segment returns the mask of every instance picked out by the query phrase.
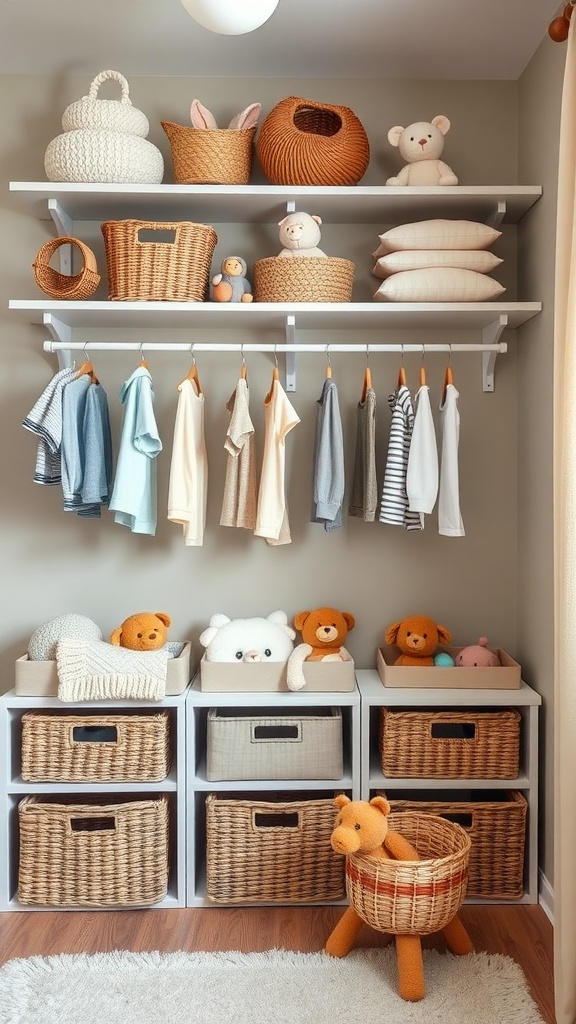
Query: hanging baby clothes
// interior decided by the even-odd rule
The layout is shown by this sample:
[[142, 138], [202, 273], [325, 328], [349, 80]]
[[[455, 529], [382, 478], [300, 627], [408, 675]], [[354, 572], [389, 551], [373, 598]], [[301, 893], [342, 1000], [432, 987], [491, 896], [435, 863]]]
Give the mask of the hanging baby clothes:
[[422, 529], [419, 513], [410, 511], [408, 507], [408, 498], [406, 490], [406, 475], [414, 418], [413, 406], [409, 391], [405, 383], [400, 383], [396, 391], [389, 396], [388, 401], [392, 414], [389, 437], [389, 441], [379, 515], [380, 522], [392, 525], [403, 526], [408, 530], [418, 530]]
[[162, 447], [153, 411], [154, 396], [151, 376], [147, 367], [139, 366], [122, 386], [119, 397], [124, 405], [124, 411], [113, 492], [109, 508], [115, 512], [115, 522], [127, 526], [135, 533], [155, 535], [157, 521], [157, 473], [156, 458]]
[[275, 370], [271, 389], [266, 397], [264, 405], [265, 427], [264, 448], [257, 507], [255, 535], [265, 537], [268, 543], [272, 545], [286, 544], [291, 542], [285, 487], [285, 441], [287, 434], [301, 421], [280, 383]]
[[367, 387], [364, 395], [357, 407], [356, 441], [352, 489], [348, 515], [361, 518], [366, 522], [373, 522], [376, 517], [378, 498], [376, 470], [375, 422], [376, 410], [376, 396], [373, 387]]
[[73, 511], [81, 517], [100, 518], [102, 505], [107, 506], [110, 498], [112, 475], [112, 445], [107, 397], [104, 388], [86, 373], [65, 382], [62, 398], [62, 432], [61, 451], [63, 506], [65, 511]]
[[226, 407], [230, 417], [224, 447], [228, 454], [223, 498], [220, 521], [220, 525], [254, 530], [256, 525], [256, 513], [257, 505], [254, 436], [254, 428], [249, 411], [249, 389], [245, 377], [240, 377]]
[[208, 467], [204, 425], [204, 395], [194, 380], [186, 378], [178, 386], [179, 394], [175, 420], [168, 495], [168, 521], [182, 525], [185, 546], [202, 546], [206, 522]]
[[320, 397], [317, 402], [316, 428], [313, 463], [314, 467], [313, 486], [313, 501], [312, 522], [323, 523], [327, 532], [342, 526], [342, 506], [345, 488], [345, 474], [342, 426], [337, 387], [332, 377], [326, 377]]
[[410, 446], [406, 478], [406, 487], [410, 512], [419, 512], [422, 528], [424, 528], [424, 515], [433, 511], [438, 495], [438, 455], [434, 422], [431, 408], [429, 387], [424, 383], [420, 387], [415, 397], [415, 405], [414, 422]]
[[438, 512], [438, 533], [445, 536], [464, 536], [465, 532], [460, 509], [458, 457], [460, 421], [458, 406], [459, 393], [452, 382], [445, 385], [443, 400], [440, 406], [442, 436]]
[[21, 424], [38, 437], [38, 441], [35, 470], [33, 478], [34, 482], [44, 485], [57, 485], [61, 483], [62, 398], [62, 391], [66, 382], [75, 378], [75, 369], [68, 367], [57, 372], [53, 377]]

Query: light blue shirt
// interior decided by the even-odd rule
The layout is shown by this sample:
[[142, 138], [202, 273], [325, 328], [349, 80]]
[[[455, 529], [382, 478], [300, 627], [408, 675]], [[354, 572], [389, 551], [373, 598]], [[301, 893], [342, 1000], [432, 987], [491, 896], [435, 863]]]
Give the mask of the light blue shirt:
[[154, 394], [152, 388], [152, 378], [147, 368], [139, 366], [121, 388], [120, 398], [124, 406], [124, 411], [114, 484], [110, 507], [115, 513], [115, 522], [127, 526], [135, 533], [155, 535], [157, 521], [157, 479], [156, 458], [162, 447], [153, 410]]

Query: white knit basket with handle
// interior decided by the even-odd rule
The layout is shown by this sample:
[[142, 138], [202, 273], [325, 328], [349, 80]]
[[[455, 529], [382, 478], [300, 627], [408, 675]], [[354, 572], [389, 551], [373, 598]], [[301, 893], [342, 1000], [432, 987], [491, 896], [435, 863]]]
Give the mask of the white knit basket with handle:
[[164, 161], [160, 150], [147, 140], [134, 135], [108, 130], [81, 129], [63, 133], [50, 142], [45, 153], [44, 164], [48, 180], [69, 182], [158, 184], [162, 182], [164, 171]]
[[[144, 113], [133, 106], [129, 96], [129, 85], [123, 75], [113, 70], [105, 70], [95, 77], [90, 86], [88, 94], [67, 107], [62, 118], [62, 126], [65, 132], [80, 129], [100, 129], [131, 134], [145, 139], [149, 132], [149, 122]], [[121, 100], [98, 99], [98, 89], [108, 79], [118, 82], [121, 88]]]

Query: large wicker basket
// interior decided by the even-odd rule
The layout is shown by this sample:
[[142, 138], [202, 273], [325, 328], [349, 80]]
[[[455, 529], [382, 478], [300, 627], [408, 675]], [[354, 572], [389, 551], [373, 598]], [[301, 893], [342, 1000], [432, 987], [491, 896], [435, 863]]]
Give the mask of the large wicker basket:
[[175, 182], [179, 184], [247, 184], [250, 178], [253, 160], [255, 128], [237, 129], [203, 129], [162, 121], [161, 124], [170, 142]]
[[[105, 222], [100, 226], [104, 237], [109, 285], [109, 295], [111, 300], [132, 300], [207, 301], [211, 262], [217, 241], [217, 234], [211, 226], [190, 222], [154, 222], [129, 219]], [[170, 240], [145, 240], [140, 236], [144, 233], [157, 234], [166, 233], [171, 236]]]
[[152, 799], [118, 801], [111, 804], [84, 796], [83, 803], [28, 796], [19, 803], [20, 843], [18, 897], [22, 904], [54, 906], [141, 906], [156, 903], [166, 895], [168, 881], [168, 798], [164, 796]]
[[[33, 268], [36, 282], [43, 292], [53, 298], [64, 300], [85, 300], [94, 294], [100, 282], [100, 276], [97, 271], [97, 265], [96, 258], [92, 250], [80, 240], [70, 236], [61, 236], [45, 243], [38, 252], [33, 263]], [[67, 275], [60, 272], [49, 265], [53, 256], [62, 245], [70, 245], [79, 250], [83, 263], [82, 267], [79, 272], [73, 275]]]
[[457, 914], [466, 894], [467, 872], [471, 842], [465, 831], [459, 826], [434, 815], [415, 813], [394, 813], [389, 816], [389, 827], [410, 841], [421, 857], [421, 861], [398, 861], [369, 857], [359, 854], [351, 854], [346, 857], [346, 888], [351, 904], [363, 920], [377, 930], [393, 934], [405, 935], [409, 934], [426, 935], [440, 930]]
[[370, 158], [370, 150], [366, 132], [357, 116], [347, 107], [294, 97], [288, 97], [277, 104], [266, 117], [261, 127], [257, 145], [257, 152], [264, 174], [275, 185], [324, 185], [345, 186], [357, 184], [365, 172]]
[[461, 826], [471, 840], [468, 876], [467, 897], [494, 900], [520, 899], [524, 893], [524, 860], [526, 833], [527, 801], [520, 791], [499, 791], [488, 794], [481, 792], [472, 792], [464, 799], [459, 799], [457, 794], [441, 800], [436, 797], [417, 800], [389, 799], [393, 814], [401, 813], [403, 818], [405, 812], [440, 816]]
[[271, 257], [258, 260], [254, 263], [254, 296], [256, 302], [351, 302], [355, 268], [354, 262], [336, 257], [297, 257]]
[[387, 777], [424, 778], [475, 778], [510, 779], [518, 777], [521, 714], [515, 709], [500, 711], [411, 711], [382, 708], [380, 715], [380, 750], [382, 770]]
[[171, 758], [168, 710], [153, 713], [123, 714], [59, 714], [30, 711], [22, 715], [22, 778], [26, 781], [88, 782], [129, 781], [153, 782], [165, 779], [169, 771]]
[[338, 900], [344, 896], [344, 860], [331, 849], [330, 841], [335, 819], [333, 799], [275, 800], [262, 801], [209, 794], [206, 800], [207, 869], [206, 890], [208, 898], [218, 903], [273, 902], [286, 904]]

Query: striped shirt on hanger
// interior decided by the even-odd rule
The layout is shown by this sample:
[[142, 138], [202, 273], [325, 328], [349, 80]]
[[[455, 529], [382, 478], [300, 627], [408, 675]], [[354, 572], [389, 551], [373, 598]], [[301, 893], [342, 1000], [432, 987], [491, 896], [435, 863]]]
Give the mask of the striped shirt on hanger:
[[414, 422], [414, 414], [410, 391], [402, 383], [395, 392], [389, 396], [388, 400], [392, 413], [387, 457], [380, 506], [379, 521], [384, 524], [403, 526], [408, 530], [422, 530], [422, 525], [419, 513], [410, 511], [408, 507], [408, 499], [406, 487], [406, 478], [411, 439]]

